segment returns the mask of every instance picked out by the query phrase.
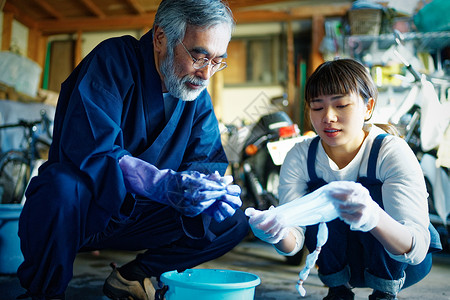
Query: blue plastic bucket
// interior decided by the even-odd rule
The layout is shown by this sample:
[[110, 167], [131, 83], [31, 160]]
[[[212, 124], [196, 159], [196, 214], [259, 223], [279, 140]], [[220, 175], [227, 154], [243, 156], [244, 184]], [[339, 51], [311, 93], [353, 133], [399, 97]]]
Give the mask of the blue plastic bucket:
[[23, 262], [23, 257], [20, 248], [20, 240], [18, 236], [18, 223], [20, 214], [22, 210], [22, 204], [0, 204], [0, 274], [15, 274], [19, 265]]
[[184, 300], [188, 299], [203, 300], [249, 300], [254, 299], [255, 287], [260, 284], [260, 278], [256, 275], [250, 273], [230, 270], [210, 269], [188, 269], [183, 272], [171, 271], [162, 274], [160, 279], [167, 289], [165, 296], [165, 300]]

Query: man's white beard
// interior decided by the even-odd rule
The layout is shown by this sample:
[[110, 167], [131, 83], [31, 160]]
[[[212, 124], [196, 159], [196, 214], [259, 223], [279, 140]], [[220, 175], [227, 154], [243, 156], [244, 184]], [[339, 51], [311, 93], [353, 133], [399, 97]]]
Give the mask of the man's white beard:
[[[166, 58], [163, 59], [160, 69], [162, 74], [164, 77], [164, 81], [166, 88], [171, 95], [184, 101], [192, 101], [196, 99], [203, 90], [208, 86], [209, 80], [204, 80], [197, 77], [193, 75], [187, 75], [181, 78], [179, 78], [176, 74], [177, 69], [174, 63], [174, 58], [173, 51], [167, 51]], [[185, 84], [188, 82], [202, 86], [202, 88], [196, 89], [191, 89]]]

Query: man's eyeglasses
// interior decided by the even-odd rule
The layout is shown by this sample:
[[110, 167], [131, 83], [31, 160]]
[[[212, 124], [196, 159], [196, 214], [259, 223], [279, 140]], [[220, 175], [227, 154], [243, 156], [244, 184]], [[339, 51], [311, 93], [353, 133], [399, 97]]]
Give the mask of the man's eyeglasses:
[[213, 73], [220, 71], [227, 67], [227, 63], [223, 61], [216, 63], [215, 63], [207, 58], [203, 58], [197, 59], [192, 56], [189, 51], [181, 41], [180, 42], [181, 44], [193, 61], [193, 67], [197, 70], [204, 68], [210, 64], [211, 64], [211, 69]]

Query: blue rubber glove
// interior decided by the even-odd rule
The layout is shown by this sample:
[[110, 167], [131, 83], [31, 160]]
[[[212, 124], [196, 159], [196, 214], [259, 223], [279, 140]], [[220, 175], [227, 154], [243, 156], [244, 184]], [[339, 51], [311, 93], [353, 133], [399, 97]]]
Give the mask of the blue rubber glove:
[[205, 175], [196, 171], [177, 172], [168, 169], [160, 170], [149, 163], [137, 158], [129, 156], [124, 156], [118, 161], [123, 174], [126, 188], [128, 192], [143, 196], [160, 203], [171, 206], [184, 215], [192, 217], [204, 212], [213, 217], [219, 222], [232, 215], [243, 204], [239, 198], [240, 192], [240, 187], [233, 185], [228, 185], [230, 180], [217, 174]]
[[219, 222], [223, 221], [226, 218], [233, 215], [235, 211], [241, 207], [242, 203], [240, 198], [241, 190], [238, 185], [229, 185], [233, 180], [232, 176], [227, 176], [221, 177], [218, 173], [214, 173], [206, 176], [207, 178], [214, 181], [219, 182], [226, 185], [226, 189], [227, 193], [215, 201], [211, 206], [207, 208], [204, 212], [212, 217]]

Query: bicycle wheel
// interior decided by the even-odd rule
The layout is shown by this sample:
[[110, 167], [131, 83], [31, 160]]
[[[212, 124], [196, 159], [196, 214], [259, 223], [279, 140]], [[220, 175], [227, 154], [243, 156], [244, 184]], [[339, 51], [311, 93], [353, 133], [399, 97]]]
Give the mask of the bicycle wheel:
[[19, 151], [9, 151], [0, 158], [0, 189], [3, 191], [0, 199], [2, 204], [21, 203], [22, 199], [30, 177], [30, 167], [24, 153]]

